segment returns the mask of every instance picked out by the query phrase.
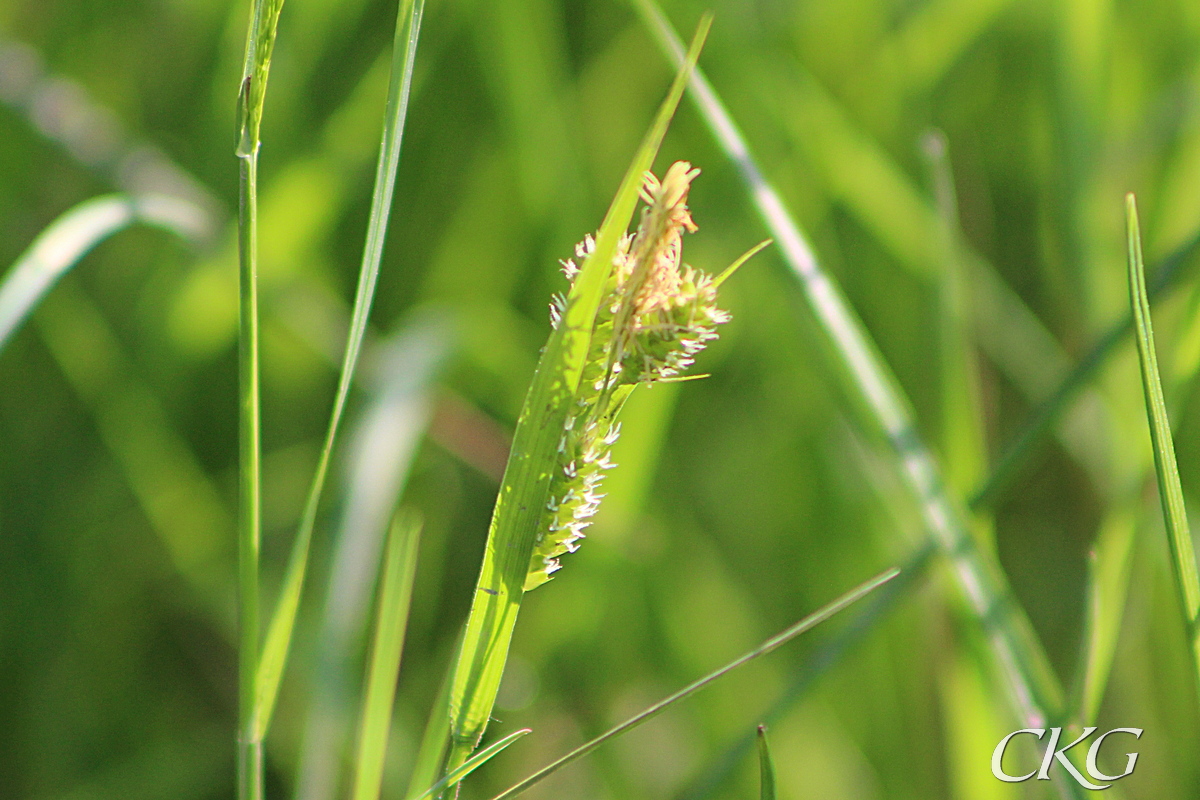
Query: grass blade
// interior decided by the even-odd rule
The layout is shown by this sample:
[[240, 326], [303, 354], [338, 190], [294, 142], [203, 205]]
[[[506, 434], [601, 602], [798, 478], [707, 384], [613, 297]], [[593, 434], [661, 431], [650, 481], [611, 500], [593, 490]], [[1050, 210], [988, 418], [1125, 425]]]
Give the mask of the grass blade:
[[[787, 687], [761, 717], [767, 725], [777, 723], [806, 694], [807, 690], [872, 629], [876, 623], [913, 589], [919, 586], [929, 567], [936, 549], [932, 542], [926, 542], [900, 568], [899, 575], [878, 591], [838, 632], [822, 645], [798, 668]], [[738, 766], [755, 745], [755, 736], [751, 733], [741, 737], [708, 766], [702, 774], [675, 796], [680, 800], [703, 800], [713, 795], [726, 777]]]
[[[939, 298], [938, 324], [941, 385], [941, 434], [939, 442], [948, 484], [957, 496], [962, 496], [982, 479], [987, 463], [986, 437], [983, 428], [983, 418], [978, 360], [970, 334], [969, 323], [971, 316], [968, 276], [962, 260], [957, 201], [946, 139], [940, 131], [931, 131], [923, 137], [924, 152], [929, 165], [940, 224], [942, 263], [938, 282]], [[992, 527], [983, 520], [977, 520], [978, 527]]]
[[[873, 423], [882, 430], [898, 461], [898, 474], [918, 505], [925, 526], [947, 556], [973, 613], [987, 634], [996, 661], [1006, 678], [1012, 707], [1025, 726], [1038, 727], [1061, 714], [1062, 692], [1033, 630], [1012, 597], [1003, 572], [993, 554], [981, 549], [964, 524], [962, 514], [945, 492], [937, 464], [917, 434], [910, 409], [891, 374], [836, 284], [820, 267], [815, 256], [775, 190], [766, 182], [742, 135], [703, 74], [697, 71], [692, 80], [692, 95], [716, 139], [736, 165], [768, 229], [779, 244], [814, 316], [827, 336], [854, 396], [864, 405]], [[681, 44], [670, 25], [652, 0], [638, 0], [635, 5], [672, 60], [680, 59]]]
[[1132, 193], [1126, 196], [1126, 212], [1128, 251], [1128, 273], [1142, 380], [1153, 447], [1155, 468], [1176, 583], [1197, 679], [1200, 689], [1200, 630], [1196, 624], [1200, 614], [1200, 584], [1173, 443], [1158, 367], [1144, 273], [1136, 201]]
[[1131, 492], [1108, 511], [1101, 525], [1094, 548], [1089, 554], [1083, 632], [1081, 639], [1082, 655], [1072, 696], [1068, 717], [1084, 726], [1091, 726], [1097, 718], [1115, 653], [1124, 612], [1131, 569], [1132, 545], [1137, 524], [1136, 509], [1140, 504], [1140, 493]]
[[421, 528], [421, 520], [413, 514], [400, 512], [390, 528], [384, 562], [383, 579], [360, 723], [352, 800], [377, 800], [380, 794], [391, 716], [411, 599]]
[[[1030, 415], [1019, 433], [1012, 438], [985, 481], [971, 495], [969, 503], [972, 510], [991, 506], [1036, 450], [1037, 445], [1107, 361], [1108, 357], [1134, 328], [1135, 322], [1132, 311], [1111, 326], [1064, 377], [1055, 389]], [[1200, 248], [1200, 230], [1163, 259], [1151, 279], [1147, 294], [1148, 301], [1155, 301], [1177, 286], [1191, 258]]]
[[757, 729], [757, 735], [760, 769], [760, 800], [775, 800], [776, 795], [775, 786], [775, 773], [767, 738], [767, 729], [765, 725], [759, 725]]
[[451, 787], [460, 782], [468, 775], [519, 739], [532, 732], [531, 729], [525, 728], [514, 732], [483, 749], [468, 759], [464, 763], [452, 770], [444, 778], [411, 800], [421, 800], [445, 789]]
[[604, 743], [651, 719], [719, 678], [758, 657], [768, 653], [831, 617], [899, 575], [900, 569], [892, 568], [871, 579], [824, 606], [742, 656], [680, 690], [576, 749], [492, 799], [505, 800], [523, 792], [559, 769], [591, 752]]
[[332, 800], [346, 750], [354, 687], [354, 653], [358, 653], [365, 638], [389, 522], [408, 477], [414, 457], [431, 415], [431, 384], [448, 348], [447, 336], [438, 318], [410, 324], [373, 349], [379, 369], [371, 388], [371, 398], [352, 435], [342, 511], [334, 539], [334, 550], [317, 647], [316, 669], [296, 781], [298, 800]]
[[360, 351], [375, 290], [392, 202], [424, 0], [402, 0], [397, 21], [387, 108], [366, 239], [348, 338], [335, 398], [326, 435], [291, 553], [278, 606], [272, 618], [264, 646], [257, 679], [256, 700], [259, 737], [266, 736], [289, 649], [306, 572], [311, 538], [332, 452]]
[[16, 261], [0, 283], [0, 350], [54, 284], [93, 248], [106, 238], [135, 223], [141, 223], [161, 228], [191, 241], [208, 236], [210, 221], [202, 208], [188, 201], [164, 195], [129, 195], [115, 194], [92, 198], [70, 209], [48, 226]]
[[690, 51], [620, 185], [597, 236], [594, 250], [585, 260], [571, 290], [562, 322], [551, 334], [537, 368], [515, 431], [512, 449], [491, 522], [485, 554], [471, 608], [451, 694], [451, 744], [446, 767], [452, 770], [464, 761], [483, 736], [492, 710], [524, 591], [524, 585], [550, 483], [562, 431], [587, 358], [594, 320], [618, 242], [629, 226], [645, 171], [651, 166], [707, 33], [711, 18], [706, 16], [701, 22]]
[[[418, 750], [413, 765], [405, 797], [415, 797], [422, 786], [429, 786], [438, 782], [438, 776], [449, 741], [449, 700], [455, 659], [450, 660], [437, 695], [431, 708]], [[454, 653], [458, 654], [461, 644], [461, 640], [455, 645]]]

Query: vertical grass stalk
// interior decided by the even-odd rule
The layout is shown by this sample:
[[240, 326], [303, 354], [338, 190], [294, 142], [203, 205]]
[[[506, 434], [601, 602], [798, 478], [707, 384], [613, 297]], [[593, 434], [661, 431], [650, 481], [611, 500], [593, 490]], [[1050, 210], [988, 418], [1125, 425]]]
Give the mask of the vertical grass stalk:
[[257, 288], [257, 175], [260, 127], [265, 90], [278, 19], [284, 0], [256, 0], [251, 14], [238, 113], [239, 202], [238, 225], [239, 253], [239, 492], [238, 526], [239, 718], [238, 729], [237, 782], [238, 800], [260, 800], [263, 796], [263, 758], [261, 729], [257, 713], [256, 693], [259, 647], [259, 550], [261, 537], [259, 347]]

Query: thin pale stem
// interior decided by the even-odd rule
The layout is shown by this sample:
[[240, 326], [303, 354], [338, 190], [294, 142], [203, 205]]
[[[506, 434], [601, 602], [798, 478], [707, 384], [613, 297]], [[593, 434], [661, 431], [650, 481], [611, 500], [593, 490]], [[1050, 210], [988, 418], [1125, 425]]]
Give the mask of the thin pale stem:
[[256, 716], [256, 678], [259, 646], [258, 571], [261, 518], [260, 485], [260, 440], [256, 242], [257, 236], [257, 154], [257, 149], [240, 160], [239, 235], [240, 285], [239, 360], [239, 508], [238, 531], [239, 575], [239, 714], [238, 737], [238, 800], [262, 800], [262, 743]]

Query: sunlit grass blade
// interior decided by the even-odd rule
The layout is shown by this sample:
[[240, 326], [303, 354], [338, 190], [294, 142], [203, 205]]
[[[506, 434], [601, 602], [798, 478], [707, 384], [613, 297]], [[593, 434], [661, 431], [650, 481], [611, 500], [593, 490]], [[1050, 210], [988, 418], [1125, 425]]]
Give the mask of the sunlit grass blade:
[[759, 725], [757, 729], [757, 736], [760, 772], [760, 800], [775, 800], [776, 795], [775, 786], [775, 775], [774, 768], [767, 738], [767, 726]]
[[[898, 475], [918, 505], [925, 526], [946, 555], [974, 615], [987, 634], [996, 662], [1004, 674], [1013, 710], [1023, 723], [1035, 727], [1058, 717], [1062, 709], [1062, 691], [1034, 631], [1013, 598], [1002, 570], [993, 553], [983, 550], [966, 528], [962, 513], [945, 491], [939, 468], [919, 436], [907, 402], [863, 326], [832, 279], [820, 267], [813, 252], [776, 191], [765, 180], [742, 135], [703, 74], [697, 71], [692, 80], [691, 94], [719, 144], [736, 166], [765, 224], [777, 242], [815, 318], [826, 335], [851, 396], [862, 404], [872, 424], [881, 429], [896, 457]], [[682, 46], [670, 25], [652, 0], [639, 0], [635, 4], [665, 51], [678, 63]]]
[[451, 694], [451, 746], [446, 760], [449, 771], [463, 763], [482, 737], [493, 708], [521, 601], [565, 422], [585, 365], [596, 314], [620, 239], [629, 227], [645, 172], [651, 167], [711, 23], [707, 15], [701, 22], [690, 51], [624, 177], [596, 237], [594, 249], [586, 259], [573, 283], [561, 324], [554, 329], [544, 349], [519, 418], [509, 458], [491, 522], [486, 549], [468, 620]]
[[452, 770], [443, 778], [422, 793], [409, 800], [421, 800], [445, 789], [452, 787], [460, 782], [472, 772], [483, 765], [519, 739], [532, 732], [531, 729], [525, 728], [512, 733], [476, 753], [459, 766]]
[[[984, 482], [972, 493], [969, 502], [973, 509], [991, 506], [1028, 461], [1047, 432], [1080, 394], [1135, 325], [1132, 312], [1110, 326], [1043, 402], [1029, 416], [1020, 431], [1008, 443]], [[1185, 269], [1200, 247], [1200, 231], [1161, 260], [1150, 281], [1147, 294], [1148, 301], [1156, 301], [1178, 285], [1180, 280], [1192, 270]]]
[[1200, 684], [1200, 583], [1169, 422], [1160, 379], [1144, 273], [1139, 226], [1135, 198], [1131, 193], [1126, 198], [1129, 283], [1141, 372], [1154, 455], [1155, 468], [1178, 594], [1186, 625], [1186, 632], [1199, 688]]
[[[768, 725], [776, 724], [804, 697], [817, 680], [827, 673], [895, 607], [923, 582], [937, 549], [931, 541], [927, 541], [900, 568], [899, 574], [878, 591], [832, 636], [812, 653], [795, 672], [788, 685], [760, 718]], [[729, 774], [739, 765], [755, 745], [755, 736], [751, 733], [741, 737], [708, 765], [703, 772], [676, 796], [677, 800], [703, 800], [715, 794]]]
[[55, 283], [101, 241], [135, 223], [141, 223], [161, 228], [193, 241], [208, 236], [211, 223], [203, 209], [188, 201], [163, 195], [116, 195], [96, 197], [79, 204], [62, 215], [43, 231], [16, 261], [0, 282], [0, 350]]
[[422, 523], [414, 514], [401, 511], [391, 526], [384, 558], [383, 576], [360, 722], [354, 778], [351, 800], [377, 800], [381, 789], [391, 716], [412, 595], [412, 590]]
[[649, 720], [723, 676], [754, 659], [771, 652], [792, 639], [818, 625], [901, 574], [899, 569], [892, 568], [871, 579], [824, 606], [742, 656], [687, 686], [581, 746], [492, 799], [505, 800], [520, 794], [566, 765], [588, 754], [606, 742]]
[[325, 438], [294, 542], [279, 600], [264, 643], [257, 681], [257, 735], [264, 736], [269, 726], [291, 640], [307, 568], [310, 543], [334, 445], [354, 374], [374, 294], [391, 208], [424, 0], [402, 0], [397, 19], [388, 101], [364, 250], [350, 327], [336, 394]]
[[[448, 348], [447, 335], [439, 318], [416, 320], [367, 352], [374, 365], [369, 400], [349, 440], [350, 453], [340, 518], [334, 538], [334, 550], [316, 649], [316, 675], [311, 685], [309, 709], [296, 779], [297, 800], [333, 800], [343, 764], [356, 684], [353, 674], [356, 653], [361, 652], [390, 518], [408, 478], [412, 462], [431, 415], [431, 384]], [[432, 774], [424, 785], [437, 778]]]

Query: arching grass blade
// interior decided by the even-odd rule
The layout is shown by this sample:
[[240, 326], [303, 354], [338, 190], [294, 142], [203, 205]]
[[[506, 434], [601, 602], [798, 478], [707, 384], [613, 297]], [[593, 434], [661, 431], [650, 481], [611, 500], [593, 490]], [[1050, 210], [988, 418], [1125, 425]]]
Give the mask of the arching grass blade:
[[114, 194], [90, 199], [67, 211], [44, 230], [18, 259], [0, 282], [0, 350], [54, 284], [94, 247], [106, 238], [135, 223], [151, 225], [174, 233], [186, 239], [197, 240], [209, 235], [210, 221], [202, 208], [188, 201], [164, 195], [130, 195]]

